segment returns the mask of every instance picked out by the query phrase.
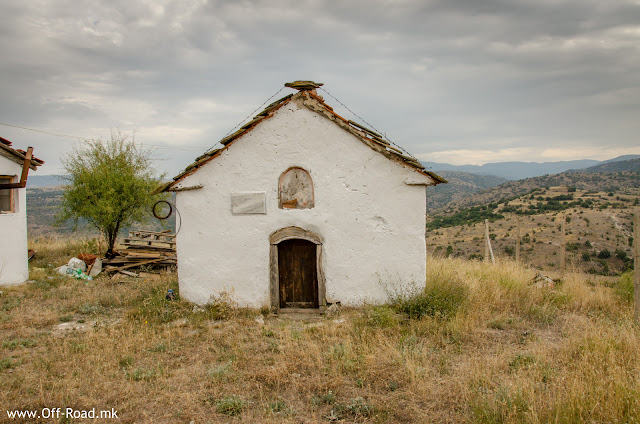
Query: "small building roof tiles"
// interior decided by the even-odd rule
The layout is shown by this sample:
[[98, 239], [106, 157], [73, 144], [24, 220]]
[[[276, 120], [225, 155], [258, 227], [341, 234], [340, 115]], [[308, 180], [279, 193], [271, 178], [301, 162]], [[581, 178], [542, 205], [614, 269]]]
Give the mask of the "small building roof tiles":
[[243, 135], [248, 132], [265, 119], [269, 118], [281, 107], [293, 99], [300, 99], [304, 105], [310, 109], [320, 113], [328, 118], [333, 120], [340, 126], [354, 135], [370, 147], [391, 159], [410, 167], [434, 180], [435, 184], [446, 183], [445, 179], [432, 172], [425, 170], [423, 165], [416, 159], [406, 154], [401, 150], [393, 146], [379, 134], [353, 121], [346, 119], [334, 112], [332, 107], [326, 104], [323, 98], [316, 93], [314, 89], [324, 85], [310, 81], [296, 81], [284, 85], [296, 89], [300, 92], [290, 94], [270, 104], [266, 108], [238, 130], [219, 141], [224, 147], [209, 151], [200, 156], [181, 173], [174, 177], [172, 181], [166, 183], [157, 188], [153, 193], [168, 191], [179, 181], [219, 155], [221, 151], [228, 149], [233, 142]]
[[[21, 165], [24, 163], [26, 152], [20, 149], [14, 149], [12, 146], [12, 142], [0, 136], [0, 155], [6, 157], [11, 160]], [[44, 161], [34, 156], [30, 162], [30, 169], [35, 170], [37, 166], [40, 166], [44, 164]]]

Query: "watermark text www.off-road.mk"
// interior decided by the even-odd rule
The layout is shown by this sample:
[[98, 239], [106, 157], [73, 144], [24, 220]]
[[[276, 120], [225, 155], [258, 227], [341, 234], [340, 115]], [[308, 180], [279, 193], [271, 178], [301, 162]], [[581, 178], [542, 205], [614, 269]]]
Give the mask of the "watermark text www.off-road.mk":
[[96, 410], [96, 408], [85, 410], [79, 410], [71, 408], [44, 408], [40, 410], [7, 410], [6, 412], [8, 419], [22, 419], [26, 418], [35, 419], [47, 419], [70, 418], [74, 418], [78, 419], [85, 418], [93, 419], [97, 418], [102, 419], [118, 419], [118, 411], [112, 408], [111, 410]]

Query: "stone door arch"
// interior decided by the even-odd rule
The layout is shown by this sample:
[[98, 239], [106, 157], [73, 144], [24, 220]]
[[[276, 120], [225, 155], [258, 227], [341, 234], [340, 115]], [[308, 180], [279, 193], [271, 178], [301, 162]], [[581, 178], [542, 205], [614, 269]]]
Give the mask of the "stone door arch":
[[[315, 297], [315, 304], [311, 307], [316, 307], [322, 312], [326, 307], [326, 292], [323, 261], [323, 239], [316, 233], [297, 227], [286, 227], [272, 233], [269, 238], [270, 246], [270, 304], [272, 313], [278, 313], [284, 305], [283, 301], [286, 299], [281, 299], [281, 285], [280, 266], [288, 266], [281, 261], [286, 258], [279, 258], [279, 250], [285, 255], [288, 261], [292, 257], [288, 250], [290, 245], [296, 245], [303, 250], [303, 255], [308, 259], [302, 259], [302, 261], [308, 260], [310, 252], [309, 247], [315, 246], [315, 265], [314, 270], [316, 279], [314, 289], [317, 290], [317, 297]], [[307, 279], [311, 278], [312, 272], [308, 270], [303, 278]], [[282, 270], [288, 275], [292, 274], [290, 268]], [[284, 241], [290, 241], [280, 246], [279, 245]], [[293, 264], [294, 267], [299, 265]]]

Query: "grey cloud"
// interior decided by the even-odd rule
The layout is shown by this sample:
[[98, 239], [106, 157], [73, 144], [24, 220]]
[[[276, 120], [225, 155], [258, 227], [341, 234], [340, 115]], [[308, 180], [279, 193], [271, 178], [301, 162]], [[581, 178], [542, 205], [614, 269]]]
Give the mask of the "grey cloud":
[[[326, 82], [326, 89], [410, 151], [427, 155], [430, 151], [477, 148], [479, 144], [502, 148], [519, 139], [538, 145], [541, 151], [562, 141], [602, 149], [613, 141], [619, 149], [636, 147], [640, 83], [640, 7], [632, 2], [467, 0], [401, 1], [242, 1], [164, 2], [92, 1], [81, 3], [66, 1], [28, 3], [9, 0], [0, 5], [6, 23], [0, 29], [0, 50], [7, 59], [0, 64], [0, 88], [6, 101], [0, 105], [0, 116], [13, 123], [92, 137], [108, 135], [109, 128], [145, 129], [137, 135], [146, 143], [164, 145], [179, 136], [183, 144], [209, 147], [288, 80], [308, 78]], [[198, 153], [177, 151], [158, 165], [174, 173]], [[30, 135], [18, 132], [16, 142]], [[330, 104], [340, 108], [332, 98], [325, 96]], [[69, 143], [59, 142], [63, 152]]]

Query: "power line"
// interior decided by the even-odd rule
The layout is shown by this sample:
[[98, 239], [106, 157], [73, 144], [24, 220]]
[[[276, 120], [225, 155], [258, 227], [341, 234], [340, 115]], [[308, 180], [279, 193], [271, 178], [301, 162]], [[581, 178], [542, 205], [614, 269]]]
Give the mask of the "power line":
[[[267, 103], [281, 92], [285, 87], [283, 86], [274, 94], [266, 100], [263, 104], [259, 106], [252, 112], [246, 117], [237, 125], [226, 134], [223, 138], [223, 139], [229, 135], [233, 132], [244, 123], [247, 119], [251, 118], [254, 114], [262, 109]], [[216, 144], [215, 144], [205, 151], [208, 152], [212, 150], [218, 143], [217, 141]]]
[[157, 149], [169, 149], [190, 150], [201, 151], [206, 147], [202, 146], [193, 146], [189, 145], [181, 146], [172, 146], [168, 145], [164, 146], [155, 145], [144, 143], [139, 143], [135, 142], [135, 144], [146, 147], [149, 147]]
[[[88, 139], [87, 137], [76, 136], [37, 129], [22, 126], [11, 124], [4, 123], [0, 123], [0, 125], [31, 131], [64, 138], [75, 139], [80, 141], [84, 141]], [[190, 145], [176, 146], [162, 146], [144, 143], [137, 143], [133, 142], [137, 145], [159, 149], [169, 149], [190, 150], [194, 150], [201, 151], [206, 147], [202, 146], [194, 146]]]
[[400, 149], [409, 156], [417, 160], [414, 156], [402, 147], [395, 143], [387, 137], [386, 133], [382, 132], [374, 127], [372, 124], [368, 123], [365, 119], [361, 117], [325, 89], [321, 88], [318, 88], [326, 93], [355, 116], [374, 130], [380, 134], [382, 134], [387, 141], [395, 146]]
[[75, 139], [79, 140], [81, 141], [86, 139], [82, 137], [81, 137], [64, 134], [51, 132], [49, 131], [35, 129], [16, 125], [4, 123], [0, 123], [0, 125], [22, 129], [37, 132], [46, 134], [59, 137]]

